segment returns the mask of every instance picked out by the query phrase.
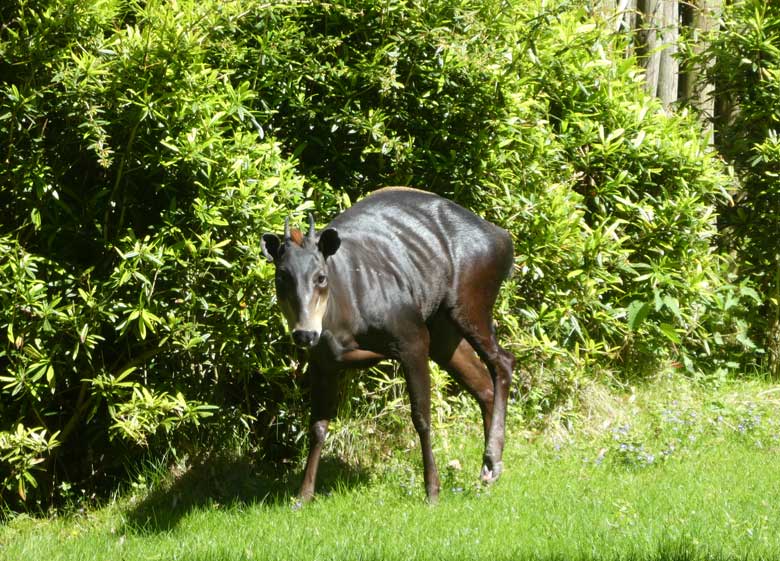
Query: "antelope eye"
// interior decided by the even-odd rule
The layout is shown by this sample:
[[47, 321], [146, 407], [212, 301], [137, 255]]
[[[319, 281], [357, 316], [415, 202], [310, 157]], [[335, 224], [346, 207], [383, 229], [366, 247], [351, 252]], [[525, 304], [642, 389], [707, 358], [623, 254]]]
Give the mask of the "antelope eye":
[[327, 276], [323, 274], [319, 274], [318, 276], [317, 274], [315, 281], [318, 287], [323, 287], [327, 285]]

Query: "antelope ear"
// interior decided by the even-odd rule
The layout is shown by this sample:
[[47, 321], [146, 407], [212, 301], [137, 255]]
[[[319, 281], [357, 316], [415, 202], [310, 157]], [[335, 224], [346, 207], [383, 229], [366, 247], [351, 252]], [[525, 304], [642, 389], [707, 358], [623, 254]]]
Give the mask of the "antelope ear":
[[321, 232], [318, 242], [318, 247], [320, 251], [326, 259], [333, 254], [339, 249], [341, 242], [338, 232], [335, 229], [329, 228]]
[[272, 262], [276, 261], [282, 252], [282, 245], [278, 236], [271, 233], [266, 233], [262, 235], [261, 246], [263, 254], [268, 260]]

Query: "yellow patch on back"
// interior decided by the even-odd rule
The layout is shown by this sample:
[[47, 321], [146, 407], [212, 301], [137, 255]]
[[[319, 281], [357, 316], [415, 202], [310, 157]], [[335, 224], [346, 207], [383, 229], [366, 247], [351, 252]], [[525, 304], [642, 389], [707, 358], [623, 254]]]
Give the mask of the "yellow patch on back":
[[388, 186], [379, 189], [371, 193], [373, 194], [385, 191], [412, 191], [421, 193], [432, 194], [430, 192], [410, 187], [402, 186]]

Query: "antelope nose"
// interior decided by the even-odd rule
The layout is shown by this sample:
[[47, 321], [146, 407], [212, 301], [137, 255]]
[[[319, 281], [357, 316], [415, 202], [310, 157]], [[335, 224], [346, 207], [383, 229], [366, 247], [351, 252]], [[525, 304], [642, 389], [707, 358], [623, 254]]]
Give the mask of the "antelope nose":
[[298, 330], [293, 331], [293, 339], [295, 343], [299, 346], [304, 347], [311, 347], [315, 346], [319, 339], [319, 335], [316, 331]]

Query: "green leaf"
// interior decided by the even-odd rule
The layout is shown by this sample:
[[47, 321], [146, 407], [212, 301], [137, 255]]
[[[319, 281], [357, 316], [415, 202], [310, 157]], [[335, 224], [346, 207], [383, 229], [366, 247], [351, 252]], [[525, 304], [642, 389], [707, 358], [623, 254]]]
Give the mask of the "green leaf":
[[680, 336], [676, 330], [675, 327], [667, 323], [662, 323], [658, 326], [663, 335], [673, 343], [678, 344], [682, 342]]
[[649, 303], [636, 300], [629, 304], [627, 311], [627, 321], [630, 330], [635, 331], [643, 322], [649, 314], [651, 307]]
[[748, 286], [740, 286], [740, 295], [749, 297], [753, 302], [757, 304], [761, 304], [762, 300], [757, 291], [752, 288]]
[[750, 339], [746, 333], [741, 332], [736, 335], [737, 341], [745, 348], [751, 350], [755, 350], [757, 347], [755, 343]]
[[118, 375], [116, 376], [115, 381], [118, 382], [122, 381], [125, 378], [133, 372], [139, 368], [136, 366], [131, 366], [123, 371]]
[[49, 376], [49, 371], [50, 365], [47, 359], [41, 361], [37, 361], [33, 363], [27, 368], [26, 372], [29, 377], [31, 381], [37, 381], [46, 376], [47, 380]]
[[139, 314], [137, 322], [137, 327], [138, 333], [141, 339], [145, 341], [147, 325], [145, 320], [143, 314]]
[[675, 317], [679, 319], [683, 319], [682, 318], [679, 306], [679, 302], [676, 298], [669, 295], [663, 295], [663, 302], [666, 308], [670, 310]]

